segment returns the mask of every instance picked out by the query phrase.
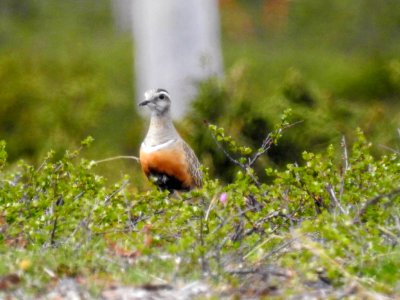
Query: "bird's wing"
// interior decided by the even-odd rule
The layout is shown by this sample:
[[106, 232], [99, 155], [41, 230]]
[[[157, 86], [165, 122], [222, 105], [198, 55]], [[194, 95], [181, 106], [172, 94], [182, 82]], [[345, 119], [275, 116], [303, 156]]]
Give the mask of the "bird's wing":
[[185, 154], [186, 160], [188, 164], [188, 171], [193, 179], [195, 186], [200, 187], [202, 184], [202, 178], [201, 165], [195, 153], [185, 141], [181, 140], [180, 142]]

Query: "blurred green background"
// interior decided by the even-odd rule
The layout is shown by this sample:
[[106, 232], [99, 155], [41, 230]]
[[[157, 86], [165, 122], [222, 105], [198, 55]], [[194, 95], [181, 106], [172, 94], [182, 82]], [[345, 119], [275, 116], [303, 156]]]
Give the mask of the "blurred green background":
[[[178, 124], [179, 129], [213, 173], [228, 180], [233, 176], [232, 166], [218, 150], [204, 124], [204, 119], [226, 128], [227, 132], [242, 142], [257, 147], [285, 109], [292, 108], [294, 121], [304, 121], [286, 132], [281, 142], [259, 163], [259, 169], [271, 164], [280, 165], [299, 160], [303, 150], [318, 151], [333, 143], [338, 144], [344, 134], [350, 143], [356, 127], [361, 127], [369, 138], [378, 145], [374, 149], [376, 154], [388, 152], [381, 145], [397, 149], [400, 140], [397, 131], [400, 125], [400, 1], [358, 0], [353, 1], [333, 0], [328, 2], [316, 0], [291, 1], [287, 0], [220, 0], [220, 7], [225, 78], [202, 83], [191, 113]], [[10, 164], [22, 158], [38, 162], [50, 148], [62, 155], [63, 150], [79, 147], [80, 141], [90, 134], [96, 141], [84, 155], [89, 159], [97, 160], [118, 155], [136, 155], [147, 126], [146, 121], [137, 114], [134, 99], [133, 46], [130, 32], [117, 31], [109, 0], [71, 0], [67, 1], [45, 0], [0, 0], [0, 139], [6, 140]], [[143, 183], [143, 177], [134, 161], [121, 160], [100, 164], [98, 171], [113, 180], [119, 179], [121, 174], [128, 173], [139, 186]]]

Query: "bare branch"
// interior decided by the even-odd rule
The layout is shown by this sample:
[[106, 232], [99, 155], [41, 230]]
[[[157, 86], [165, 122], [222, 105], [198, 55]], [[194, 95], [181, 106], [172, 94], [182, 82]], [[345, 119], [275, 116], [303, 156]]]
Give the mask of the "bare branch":
[[338, 207], [343, 214], [347, 214], [347, 213], [343, 207], [341, 205], [335, 194], [335, 193], [331, 184], [328, 184], [326, 187], [326, 189], [329, 195], [331, 200], [334, 202], [336, 207]]
[[128, 182], [130, 181], [126, 180], [121, 184], [121, 186], [115, 190], [110, 194], [106, 196], [104, 200], [104, 204], [108, 204], [108, 203], [112, 197], [113, 197], [122, 190], [130, 183]]
[[55, 237], [58, 221], [58, 216], [56, 216], [53, 222], [52, 228], [50, 234], [50, 244], [53, 248], [54, 247], [56, 243], [55, 241]]
[[274, 141], [272, 137], [274, 135], [279, 135], [285, 130], [298, 124], [304, 122], [302, 121], [298, 121], [284, 126], [280, 128], [275, 132], [273, 132], [269, 133], [263, 141], [260, 150], [262, 151], [257, 151], [249, 161], [247, 165], [250, 167], [255, 163], [257, 159], [268, 151], [274, 143]]
[[[393, 148], [383, 145], [378, 145], [382, 148], [386, 150], [388, 150], [398, 155], [400, 155], [400, 152], [397, 148], [397, 150]], [[400, 127], [399, 129], [398, 127], [397, 132], [400, 138]]]
[[343, 150], [343, 157], [342, 155], [343, 163], [342, 173], [341, 175], [340, 184], [339, 199], [341, 202], [344, 192], [345, 182], [344, 178], [347, 171], [350, 167], [348, 156], [348, 153], [346, 140], [344, 134], [342, 137], [341, 146]]
[[[212, 132], [211, 135], [214, 141], [218, 147], [231, 162], [236, 165], [243, 169], [246, 173], [253, 181], [258, 188], [261, 184], [255, 175], [250, 172], [254, 164], [259, 157], [267, 152], [271, 147], [274, 143], [273, 137], [279, 135], [286, 129], [296, 125], [303, 121], [299, 121], [294, 123], [283, 126], [274, 132], [268, 133], [263, 141], [261, 146], [257, 152], [250, 158], [249, 157], [246, 164], [241, 163], [238, 159], [234, 158], [223, 146], [216, 138]], [[208, 125], [208, 121], [204, 123]]]
[[379, 145], [380, 147], [386, 150], [388, 150], [396, 154], [400, 155], [400, 151], [397, 150], [387, 146], [383, 145]]
[[213, 139], [217, 145], [218, 147], [231, 162], [245, 170], [246, 168], [244, 164], [240, 163], [237, 159], [233, 158], [230, 154], [222, 145], [219, 141], [218, 142], [216, 138], [213, 133], [211, 135]]
[[389, 198], [390, 200], [394, 197], [400, 194], [400, 188], [397, 188], [388, 193], [385, 194], [381, 194], [370, 199], [366, 202], [364, 204], [353, 219], [353, 223], [356, 224], [361, 222], [361, 218], [366, 212], [369, 207], [377, 204], [381, 199], [385, 198]]
[[295, 242], [297, 242], [298, 238], [292, 238], [280, 245], [273, 249], [268, 253], [262, 257], [262, 261], [266, 261], [267, 260], [276, 254], [280, 252], [286, 248], [290, 246]]
[[241, 269], [233, 270], [229, 270], [225, 271], [229, 274], [240, 275], [258, 274], [267, 275], [273, 275], [281, 277], [291, 277], [292, 273], [291, 272], [277, 267], [270, 266], [266, 268]]
[[344, 163], [343, 174], [349, 169], [349, 164], [348, 153], [346, 141], [344, 134], [342, 137], [341, 145], [343, 149], [343, 159]]
[[120, 159], [132, 159], [137, 161], [138, 162], [139, 162], [139, 158], [135, 156], [114, 156], [116, 157], [112, 157], [96, 161], [92, 161], [91, 163], [95, 165], [101, 163], [115, 160]]

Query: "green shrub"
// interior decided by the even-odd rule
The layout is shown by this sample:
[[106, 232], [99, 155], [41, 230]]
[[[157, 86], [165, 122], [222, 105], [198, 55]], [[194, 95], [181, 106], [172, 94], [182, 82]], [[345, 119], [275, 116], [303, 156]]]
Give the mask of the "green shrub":
[[[329, 146], [325, 153], [317, 154], [304, 151], [302, 162], [287, 165], [283, 170], [268, 167], [265, 171], [269, 181], [263, 181], [254, 168], [259, 158], [282, 138], [283, 130], [291, 131], [286, 114], [281, 123], [264, 139], [264, 143], [256, 149], [240, 145], [216, 125], [209, 125], [212, 135], [236, 168], [234, 182], [224, 185], [205, 174], [204, 185], [201, 189], [175, 196], [153, 190], [146, 192], [138, 192], [128, 187], [130, 180], [125, 178], [115, 185], [106, 184], [103, 177], [96, 175], [92, 167], [98, 163], [79, 158], [82, 150], [67, 151], [61, 159], [54, 159], [54, 153], [50, 152], [38, 167], [21, 162], [16, 170], [3, 170], [1, 177], [0, 202], [3, 238], [0, 242], [0, 250], [6, 259], [0, 265], [3, 274], [20, 267], [22, 256], [6, 254], [16, 247], [24, 248], [20, 255], [43, 262], [59, 269], [60, 276], [91, 276], [105, 273], [110, 278], [124, 282], [141, 282], [149, 280], [152, 270], [158, 270], [156, 275], [170, 280], [173, 275], [188, 279], [206, 275], [246, 290], [245, 282], [257, 275], [281, 272], [280, 287], [286, 295], [302, 293], [311, 285], [323, 284], [340, 289], [356, 286], [359, 295], [374, 291], [392, 295], [397, 294], [400, 275], [398, 234], [398, 216], [400, 212], [400, 159], [395, 153], [376, 159], [371, 154], [371, 145], [359, 130], [354, 144], [350, 149], [343, 140], [341, 147]], [[44, 255], [53, 250], [53, 258], [65, 255], [75, 259], [46, 262]], [[20, 274], [28, 281], [39, 270], [36, 266]], [[82, 148], [91, 143], [89, 139], [82, 143]], [[93, 258], [103, 257], [94, 264]], [[1, 157], [5, 157], [5, 151], [1, 150]]]

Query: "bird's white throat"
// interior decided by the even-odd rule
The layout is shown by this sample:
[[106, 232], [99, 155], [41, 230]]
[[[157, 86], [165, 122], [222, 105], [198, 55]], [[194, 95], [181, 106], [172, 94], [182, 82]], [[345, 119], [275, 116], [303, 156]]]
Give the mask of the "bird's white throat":
[[155, 145], [147, 145], [144, 141], [141, 145], [141, 150], [147, 153], [157, 151], [161, 149], [165, 148], [169, 146], [175, 142], [176, 142], [177, 139], [170, 139], [163, 143]]

